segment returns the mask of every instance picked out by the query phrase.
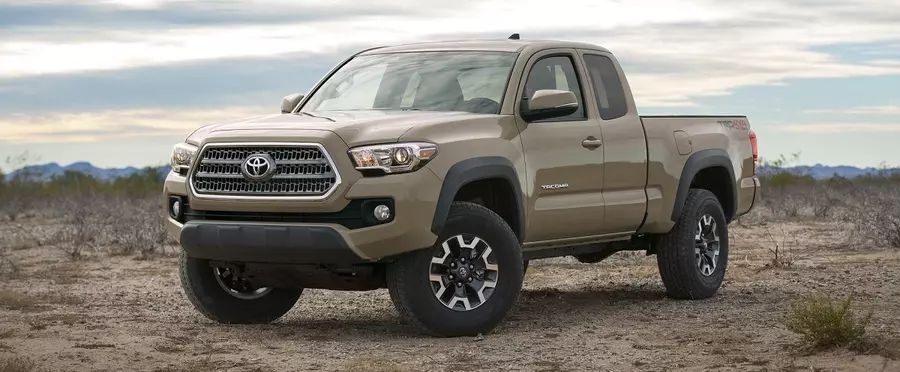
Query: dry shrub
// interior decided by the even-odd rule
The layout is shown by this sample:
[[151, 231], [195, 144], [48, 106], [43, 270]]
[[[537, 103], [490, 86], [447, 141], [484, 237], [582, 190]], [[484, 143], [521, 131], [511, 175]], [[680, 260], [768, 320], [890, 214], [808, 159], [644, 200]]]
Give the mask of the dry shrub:
[[110, 248], [114, 254], [131, 254], [139, 251], [141, 258], [149, 258], [161, 252], [169, 240], [164, 223], [163, 206], [158, 197], [147, 197], [121, 200], [117, 203], [116, 214], [117, 218], [107, 227], [110, 235]]
[[871, 322], [872, 310], [859, 318], [851, 308], [853, 294], [837, 304], [830, 297], [819, 295], [793, 303], [787, 324], [788, 329], [803, 336], [803, 340], [809, 347], [816, 348], [851, 347], [857, 347], [864, 344], [865, 328]]
[[853, 216], [855, 224], [855, 231], [858, 236], [869, 242], [873, 242], [877, 244], [884, 244], [896, 248], [900, 248], [900, 191], [893, 185], [889, 187], [868, 186], [863, 197], [859, 203]]
[[104, 211], [102, 204], [102, 198], [86, 197], [74, 197], [70, 198], [60, 198], [57, 202], [56, 207], [63, 220], [63, 224], [51, 240], [73, 260], [78, 260], [82, 258], [84, 249], [89, 248], [97, 248], [98, 239], [105, 221], [103, 221]]
[[792, 268], [796, 258], [794, 254], [794, 248], [799, 245], [799, 240], [795, 237], [789, 237], [785, 230], [781, 228], [780, 233], [780, 237], [776, 237], [770, 230], [766, 230], [766, 235], [772, 245], [768, 250], [772, 255], [772, 259], [770, 263], [765, 266], [770, 267], [789, 269]]
[[21, 271], [19, 266], [14, 260], [4, 253], [0, 253], [0, 280], [9, 279], [13, 279], [18, 278]]
[[149, 258], [159, 253], [170, 241], [165, 228], [162, 205], [158, 196], [135, 197], [102, 195], [59, 198], [57, 213], [62, 222], [52, 240], [54, 244], [65, 252], [72, 260], [79, 260], [84, 254], [86, 249], [105, 252], [116, 255], [139, 253], [141, 258]]

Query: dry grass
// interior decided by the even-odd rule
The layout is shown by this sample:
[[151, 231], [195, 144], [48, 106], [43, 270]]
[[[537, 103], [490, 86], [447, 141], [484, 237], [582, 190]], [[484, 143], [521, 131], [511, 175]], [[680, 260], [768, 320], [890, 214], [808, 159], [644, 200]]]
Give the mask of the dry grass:
[[19, 265], [16, 261], [4, 254], [0, 252], [0, 280], [4, 280], [15, 279], [19, 278], [21, 270]]
[[826, 295], [816, 295], [792, 304], [792, 311], [787, 322], [788, 329], [803, 336], [803, 340], [809, 347], [819, 349], [827, 349], [837, 347], [857, 348], [865, 343], [864, 335], [873, 315], [871, 310], [859, 318], [851, 307], [853, 299], [852, 294], [838, 303]]
[[[600, 264], [585, 264], [569, 258], [534, 261], [526, 277], [526, 286], [514, 311], [496, 332], [480, 338], [476, 348], [471, 338], [452, 340], [417, 339], [395, 323], [396, 315], [384, 290], [368, 293], [309, 291], [283, 323], [270, 326], [221, 326], [206, 321], [190, 307], [179, 287], [174, 260], [166, 257], [171, 242], [165, 233], [158, 190], [148, 194], [61, 193], [15, 205], [0, 224], [0, 278], [9, 290], [0, 291], [0, 316], [12, 319], [0, 331], [0, 351], [38, 357], [55, 367], [72, 363], [83, 369], [98, 368], [115, 370], [129, 363], [149, 363], [141, 367], [161, 371], [266, 370], [265, 362], [280, 370], [307, 369], [359, 371], [465, 370], [473, 359], [483, 368], [550, 371], [583, 370], [602, 364], [601, 370], [641, 370], [694, 365], [701, 370], [791, 369], [797, 354], [783, 351], [799, 346], [784, 337], [786, 328], [802, 336], [804, 350], [815, 351], [809, 358], [828, 358], [821, 350], [836, 347], [892, 359], [900, 359], [897, 320], [887, 316], [871, 323], [870, 315], [856, 315], [847, 301], [817, 298], [787, 306], [788, 299], [817, 291], [860, 294], [855, 300], [884, 309], [897, 292], [898, 256], [890, 247], [900, 245], [900, 180], [883, 183], [863, 181], [765, 184], [761, 204], [730, 226], [731, 244], [729, 271], [721, 296], [702, 302], [668, 301], [660, 282], [655, 258], [640, 252], [620, 252]], [[43, 371], [27, 359], [0, 359], [0, 371]], [[68, 353], [88, 356], [88, 361], [54, 359]], [[879, 268], [861, 276], [853, 265]], [[92, 308], [78, 308], [88, 292]], [[834, 370], [842, 370], [844, 360], [831, 362]], [[44, 342], [37, 352], [27, 347], [37, 342]], [[144, 350], [134, 358], [122, 351]]]
[[40, 366], [35, 362], [30, 359], [22, 357], [0, 357], [0, 372], [43, 372], [48, 370]]
[[33, 273], [31, 277], [33, 278], [50, 280], [54, 284], [62, 285], [69, 284], [75, 284], [78, 280], [87, 278], [87, 270], [85, 265], [81, 262], [67, 262], [48, 266], [47, 266]]
[[28, 311], [40, 310], [48, 305], [80, 305], [84, 301], [78, 297], [64, 294], [54, 293], [45, 293], [37, 295], [30, 295], [7, 291], [2, 291], [0, 294], [0, 306], [9, 310]]
[[39, 305], [39, 302], [36, 298], [19, 293], [12, 292], [0, 291], [0, 306], [9, 310], [25, 310], [33, 308]]

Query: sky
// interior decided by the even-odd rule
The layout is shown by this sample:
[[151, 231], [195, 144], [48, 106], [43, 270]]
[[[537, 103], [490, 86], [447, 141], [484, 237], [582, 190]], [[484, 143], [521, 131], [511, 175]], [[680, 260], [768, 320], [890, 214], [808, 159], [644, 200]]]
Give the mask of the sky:
[[551, 1], [525, 0], [384, 0], [377, 2], [354, 0], [0, 0], [0, 160], [25, 153], [27, 162], [0, 164], [5, 170], [26, 164], [87, 161], [102, 167], [142, 166], [166, 164], [172, 146], [201, 125], [278, 112], [282, 96], [307, 92], [320, 77], [347, 55], [371, 46], [423, 41], [475, 38], [505, 38], [516, 31], [524, 39], [558, 39], [593, 43], [610, 49], [621, 61], [641, 114], [747, 115], [759, 138], [761, 157], [770, 158], [798, 153], [802, 164], [873, 166], [900, 166], [900, 75], [900, 0], [565, 0]]

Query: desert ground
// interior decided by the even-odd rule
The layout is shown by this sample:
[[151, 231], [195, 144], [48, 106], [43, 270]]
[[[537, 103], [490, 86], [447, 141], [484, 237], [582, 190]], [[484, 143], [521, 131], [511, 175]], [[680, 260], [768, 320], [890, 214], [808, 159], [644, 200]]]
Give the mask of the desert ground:
[[[668, 300], [657, 272], [655, 257], [636, 252], [621, 252], [599, 264], [582, 264], [571, 258], [532, 261], [518, 305], [496, 331], [479, 337], [440, 339], [420, 335], [400, 322], [385, 290], [358, 293], [308, 289], [292, 311], [274, 324], [249, 326], [221, 325], [207, 320], [192, 309], [179, 284], [175, 246], [166, 245], [153, 255], [133, 249], [112, 250], [102, 244], [116, 244], [116, 240], [83, 239], [83, 248], [74, 253], [71, 242], [46, 238], [54, 222], [35, 216], [2, 222], [3, 276], [0, 298], [0, 371], [287, 371], [310, 370], [343, 371], [523, 370], [530, 371], [900, 371], [900, 250], [885, 244], [858, 243], [844, 220], [798, 216], [779, 218], [755, 212], [731, 224], [731, 248], [726, 282], [716, 298], [700, 301]], [[865, 335], [865, 347], [812, 348], [786, 326], [793, 302], [821, 293], [842, 301], [852, 293], [855, 312], [873, 311]], [[74, 235], [57, 231], [69, 240]]]

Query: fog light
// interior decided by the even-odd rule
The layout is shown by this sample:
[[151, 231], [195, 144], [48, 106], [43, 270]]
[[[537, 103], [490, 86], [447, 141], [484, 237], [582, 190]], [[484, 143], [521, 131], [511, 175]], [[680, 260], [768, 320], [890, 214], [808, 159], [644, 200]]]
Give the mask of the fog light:
[[391, 217], [391, 211], [389, 207], [385, 205], [381, 204], [383, 205], [379, 205], [374, 208], [374, 215], [376, 219], [380, 221], [384, 221]]
[[174, 199], [171, 206], [171, 210], [173, 217], [177, 219], [178, 218], [180, 217], [181, 207], [181, 203], [179, 199]]

